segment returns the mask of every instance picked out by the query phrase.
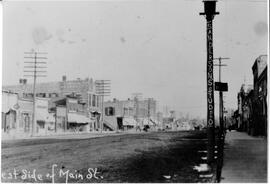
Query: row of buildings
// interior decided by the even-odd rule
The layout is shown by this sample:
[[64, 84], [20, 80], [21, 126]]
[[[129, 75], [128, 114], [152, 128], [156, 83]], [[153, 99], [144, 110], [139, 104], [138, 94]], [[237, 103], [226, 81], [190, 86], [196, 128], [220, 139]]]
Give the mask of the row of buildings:
[[144, 128], [156, 130], [164, 128], [163, 121], [163, 116], [161, 112], [157, 112], [157, 103], [155, 99], [151, 98], [143, 99], [140, 97], [135, 97], [131, 99], [123, 100], [114, 99], [111, 101], [102, 102], [102, 96], [98, 95], [95, 80], [87, 78], [85, 79], [67, 80], [66, 76], [63, 76], [61, 81], [55, 82], [40, 83], [36, 84], [36, 92], [35, 109], [33, 101], [33, 85], [28, 83], [25, 79], [20, 81], [20, 85], [7, 86], [3, 86], [2, 91], [2, 134], [9, 136], [22, 137], [34, 135], [48, 135], [62, 133], [82, 132], [117, 131], [123, 131], [132, 129], [139, 130], [143, 130]]
[[252, 67], [253, 75], [253, 84], [249, 85], [250, 84], [242, 84], [239, 92], [237, 96], [238, 102], [238, 109], [234, 113], [233, 117], [235, 121], [236, 128], [240, 131], [244, 131], [249, 133], [251, 135], [258, 135], [267, 136], [267, 102], [268, 98], [267, 93], [267, 55], [260, 55], [255, 61]]
[[[64, 75], [61, 82], [56, 82], [40, 83], [36, 85], [36, 94], [35, 107], [34, 109], [33, 96], [33, 84], [27, 84], [27, 80], [20, 80], [20, 85], [7, 86], [3, 86], [2, 91], [2, 132], [10, 135], [19, 136], [39, 135], [56, 133], [61, 132], [88, 131], [94, 131], [99, 129], [100, 125], [98, 121], [100, 114], [100, 97], [95, 92], [95, 82], [91, 79], [88, 78], [84, 80], [79, 79], [75, 80], [67, 81]], [[33, 118], [35, 113], [35, 124]]]

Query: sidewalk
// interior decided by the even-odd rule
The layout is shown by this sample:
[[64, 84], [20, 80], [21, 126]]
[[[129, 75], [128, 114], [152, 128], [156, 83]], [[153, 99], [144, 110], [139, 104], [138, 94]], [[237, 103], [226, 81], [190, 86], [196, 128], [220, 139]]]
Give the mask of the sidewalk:
[[257, 183], [255, 182], [266, 183], [267, 181], [267, 141], [265, 138], [251, 137], [247, 133], [239, 132], [229, 132], [226, 134], [224, 152], [224, 164], [222, 170], [221, 183]]

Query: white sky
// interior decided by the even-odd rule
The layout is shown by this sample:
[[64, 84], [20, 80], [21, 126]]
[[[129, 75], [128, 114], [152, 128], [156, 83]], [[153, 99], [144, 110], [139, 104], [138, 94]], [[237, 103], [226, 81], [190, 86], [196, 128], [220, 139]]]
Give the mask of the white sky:
[[[104, 1], [59, 2], [7, 1], [3, 2], [3, 60], [2, 73], [3, 85], [18, 84], [19, 78], [23, 78], [24, 52], [32, 50], [43, 52], [48, 52], [48, 73], [46, 78], [38, 79], [38, 82], [49, 81], [59, 81], [63, 75], [67, 75], [68, 80], [90, 77], [94, 79], [110, 79], [112, 83], [112, 98], [127, 99], [133, 92], [142, 92], [144, 97], [153, 97], [158, 100], [160, 107], [167, 105], [175, 110], [195, 116], [206, 117], [206, 19], [198, 14], [203, 11], [203, 3], [198, 0], [151, 0], [115, 1]], [[222, 68], [222, 82], [228, 82], [229, 90], [225, 95], [225, 108], [236, 108], [237, 94], [244, 79], [251, 84], [253, 80], [251, 67], [258, 56], [267, 53], [268, 28], [267, 21], [267, 0], [219, 0], [217, 4], [217, 10], [221, 14], [216, 16], [213, 23], [214, 57], [230, 57], [230, 60], [225, 60], [228, 66]], [[215, 80], [218, 80], [218, 68], [215, 68]], [[218, 94], [214, 100], [218, 105]]]

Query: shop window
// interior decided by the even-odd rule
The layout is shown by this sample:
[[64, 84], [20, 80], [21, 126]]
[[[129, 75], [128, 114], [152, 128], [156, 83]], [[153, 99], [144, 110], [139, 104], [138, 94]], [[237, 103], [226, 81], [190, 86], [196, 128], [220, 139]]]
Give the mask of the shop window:
[[96, 105], [96, 95], [93, 95], [92, 102], [92, 106], [95, 107]]
[[43, 121], [37, 120], [37, 124], [39, 125], [39, 128], [44, 129], [45, 127], [45, 121]]
[[114, 107], [106, 107], [105, 110], [105, 115], [108, 116], [114, 116], [115, 115], [115, 111]]

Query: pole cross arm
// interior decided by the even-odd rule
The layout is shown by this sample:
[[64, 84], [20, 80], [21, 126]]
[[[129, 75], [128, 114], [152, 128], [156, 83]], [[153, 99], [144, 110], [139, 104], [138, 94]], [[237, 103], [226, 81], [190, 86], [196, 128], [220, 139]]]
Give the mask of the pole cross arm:
[[229, 57], [221, 57], [217, 58], [212, 59], [214, 60], [217, 60], [230, 59]]
[[227, 66], [227, 64], [214, 64], [214, 66]]

